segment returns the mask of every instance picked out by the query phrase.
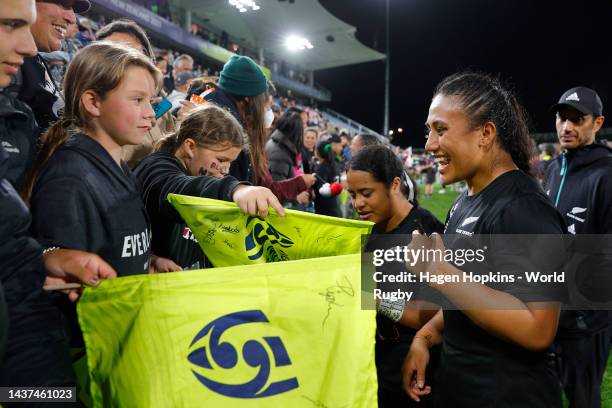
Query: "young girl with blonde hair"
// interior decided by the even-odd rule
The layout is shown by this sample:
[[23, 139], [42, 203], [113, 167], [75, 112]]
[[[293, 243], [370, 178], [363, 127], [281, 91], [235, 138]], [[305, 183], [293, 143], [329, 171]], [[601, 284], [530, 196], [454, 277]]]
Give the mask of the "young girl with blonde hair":
[[[154, 115], [150, 100], [158, 94], [162, 81], [161, 74], [149, 59], [140, 52], [119, 44], [97, 41], [79, 52], [69, 67], [65, 79], [65, 92], [66, 106], [63, 119], [51, 127], [44, 136], [44, 144], [31, 178], [31, 206], [33, 217], [33, 232], [44, 246], [79, 249], [97, 253], [117, 270], [118, 276], [155, 272], [178, 270], [179, 266], [169, 260], [151, 255], [151, 232], [149, 218], [143, 203], [136, 178], [121, 159], [122, 146], [141, 144], [146, 132], [151, 129]], [[243, 199], [254, 201], [259, 205], [243, 206], [255, 212], [266, 213], [269, 204], [276, 205], [275, 198], [266, 190], [256, 197], [248, 196]]]

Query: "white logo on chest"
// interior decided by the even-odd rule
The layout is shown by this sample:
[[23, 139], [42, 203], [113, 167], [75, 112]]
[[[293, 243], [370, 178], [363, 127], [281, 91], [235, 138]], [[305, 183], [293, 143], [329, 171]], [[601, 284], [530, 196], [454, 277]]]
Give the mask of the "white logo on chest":
[[[588, 208], [577, 207], [573, 207], [571, 211], [566, 214], [568, 217], [578, 221], [584, 223], [586, 219], [584, 218], [578, 217], [577, 214], [581, 214], [586, 212]], [[584, 217], [586, 214], [582, 216]]]
[[462, 222], [461, 227], [463, 227], [472, 223], [476, 222], [479, 218], [480, 217], [468, 217]]

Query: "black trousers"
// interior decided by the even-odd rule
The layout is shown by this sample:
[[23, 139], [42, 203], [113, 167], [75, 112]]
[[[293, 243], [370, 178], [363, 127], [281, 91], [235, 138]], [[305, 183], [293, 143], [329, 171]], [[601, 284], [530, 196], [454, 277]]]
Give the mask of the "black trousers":
[[555, 352], [557, 356], [557, 373], [568, 400], [570, 408], [601, 408], [601, 385], [604, 373], [606, 369], [612, 340], [612, 328], [607, 328], [595, 333], [587, 333], [577, 338], [568, 339], [558, 338], [555, 344]]

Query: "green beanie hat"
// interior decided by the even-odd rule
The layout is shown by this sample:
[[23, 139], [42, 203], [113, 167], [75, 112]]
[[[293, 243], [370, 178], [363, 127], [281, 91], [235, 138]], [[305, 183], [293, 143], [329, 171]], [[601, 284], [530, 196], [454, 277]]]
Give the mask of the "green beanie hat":
[[218, 84], [222, 90], [230, 94], [241, 96], [255, 96], [264, 93], [267, 89], [267, 78], [261, 69], [251, 58], [244, 56], [235, 56], [230, 58], [221, 71]]

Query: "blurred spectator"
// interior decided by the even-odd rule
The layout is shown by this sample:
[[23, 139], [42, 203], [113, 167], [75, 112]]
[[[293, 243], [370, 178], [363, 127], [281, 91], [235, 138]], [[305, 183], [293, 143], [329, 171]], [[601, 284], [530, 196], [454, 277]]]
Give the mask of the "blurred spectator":
[[368, 134], [359, 134], [353, 138], [350, 147], [352, 156], [356, 155], [359, 151], [368, 146], [377, 145], [381, 145], [382, 141], [376, 135]]
[[171, 113], [182, 106], [180, 102], [181, 100], [185, 100], [189, 89], [193, 80], [193, 74], [188, 71], [186, 72], [182, 72], [177, 75], [174, 80], [175, 88], [169, 95], [167, 98], [172, 104]]
[[333, 148], [334, 143], [340, 145], [340, 141], [338, 135], [334, 135], [327, 140], [321, 140], [317, 143], [316, 150], [316, 157], [317, 161], [314, 169], [318, 180], [315, 186], [315, 198], [314, 202], [315, 206], [315, 212], [319, 214], [338, 217], [342, 217], [339, 201], [337, 196], [330, 195], [326, 196], [321, 193], [321, 189], [325, 183], [332, 183], [338, 181], [340, 173], [335, 159], [336, 155]]
[[179, 74], [183, 72], [192, 72], [193, 70], [194, 61], [192, 57], [186, 54], [182, 54], [176, 58], [173, 64], [173, 68], [164, 79], [164, 89], [169, 93], [174, 90], [175, 86], [174, 78]]
[[76, 35], [78, 32], [78, 26], [75, 24], [70, 24], [67, 29], [67, 31], [64, 40], [62, 40], [62, 50], [67, 53], [70, 61], [71, 61], [78, 50], [82, 48], [82, 44], [76, 39]]
[[96, 38], [99, 40], [107, 40], [126, 44], [134, 48], [139, 50], [151, 60], [155, 59], [153, 49], [145, 31], [137, 24], [133, 21], [128, 19], [120, 19], [113, 21], [109, 24], [101, 28], [96, 34]]
[[299, 114], [292, 112], [287, 112], [279, 118], [276, 130], [272, 134], [266, 145], [266, 151], [270, 170], [273, 180], [285, 180], [304, 174], [302, 162], [303, 133], [304, 133], [302, 121]]
[[95, 41], [95, 37], [93, 27], [93, 22], [85, 17], [77, 19], [78, 32], [76, 35], [76, 39], [81, 43], [83, 47], [87, 46], [90, 42]]
[[351, 154], [351, 150], [350, 148], [352, 139], [348, 131], [344, 130], [340, 133], [340, 137], [342, 146], [342, 157], [344, 162], [347, 163], [351, 160], [352, 155]]
[[434, 190], [433, 185], [436, 180], [437, 168], [434, 157], [430, 154], [427, 154], [422, 157], [420, 165], [421, 172], [425, 174], [425, 198], [431, 198]]
[[314, 158], [316, 144], [318, 140], [318, 131], [315, 127], [310, 127], [305, 129], [304, 133], [302, 154], [305, 172], [308, 173], [312, 173], [311, 166], [312, 168], [312, 162]]
[[161, 50], [157, 52], [156, 51], [155, 58], [157, 68], [161, 71], [161, 72], [164, 76], [164, 78], [166, 78], [168, 74], [168, 68], [170, 56], [170, 52], [166, 50]]
[[220, 43], [219, 45], [224, 48], [226, 48], [228, 47], [229, 39], [228, 33], [224, 30], [222, 30], [220, 38]]
[[63, 86], [63, 79], [65, 72], [66, 68], [70, 61], [70, 57], [68, 53], [64, 51], [56, 51], [49, 53], [40, 53], [41, 57], [44, 59], [47, 64], [48, 71], [52, 79], [61, 91]]
[[308, 114], [303, 110], [297, 107], [293, 106], [292, 106], [288, 108], [286, 112], [294, 112], [299, 114], [301, 118], [303, 125], [305, 129], [308, 125]]

